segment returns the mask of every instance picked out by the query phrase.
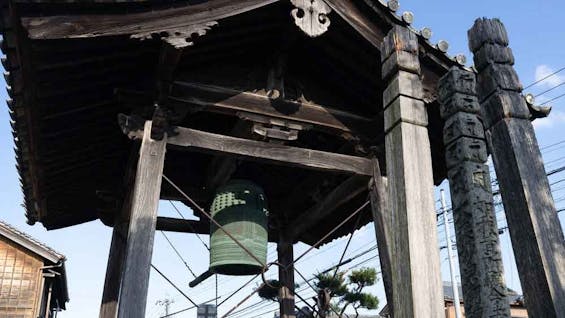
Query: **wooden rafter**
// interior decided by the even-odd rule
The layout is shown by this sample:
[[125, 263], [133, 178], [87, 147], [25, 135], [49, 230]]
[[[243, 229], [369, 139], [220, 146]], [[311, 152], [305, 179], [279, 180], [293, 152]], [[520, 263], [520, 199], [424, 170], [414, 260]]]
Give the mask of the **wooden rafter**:
[[226, 0], [212, 0], [204, 3], [175, 8], [136, 13], [131, 13], [119, 15], [113, 14], [93, 14], [28, 17], [22, 18], [22, 24], [28, 32], [30, 38], [35, 39], [84, 38], [89, 37], [141, 34], [177, 29], [182, 30], [197, 25], [202, 25], [225, 18], [243, 13], [279, 1], [277, 0], [242, 0], [238, 1]]

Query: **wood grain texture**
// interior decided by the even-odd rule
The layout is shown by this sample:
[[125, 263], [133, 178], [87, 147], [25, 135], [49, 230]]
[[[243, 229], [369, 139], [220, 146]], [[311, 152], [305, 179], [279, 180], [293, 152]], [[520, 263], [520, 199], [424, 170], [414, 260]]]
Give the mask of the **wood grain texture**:
[[[440, 81], [440, 91], [442, 91], [442, 116], [445, 120], [444, 129], [444, 143], [446, 147], [446, 162], [449, 170], [448, 175], [457, 243], [466, 317], [472, 318], [491, 317], [510, 317], [510, 309], [507, 300], [498, 234], [498, 229], [494, 207], [489, 169], [486, 163], [487, 153], [484, 129], [476, 110], [479, 106], [476, 98], [474, 73], [454, 67]], [[450, 98], [465, 91], [469, 98]], [[470, 102], [477, 105], [468, 107]]]
[[77, 38], [150, 33], [164, 30], [181, 29], [196, 25], [201, 25], [252, 10], [279, 1], [277, 0], [242, 0], [238, 1], [224, 0], [213, 0], [194, 5], [190, 5], [182, 7], [121, 15], [96, 15], [96, 14], [56, 16], [26, 17], [22, 19], [22, 24], [32, 39], [46, 39]]
[[317, 126], [323, 128], [336, 130], [349, 133], [355, 131], [355, 127], [365, 127], [374, 123], [371, 119], [348, 112], [310, 103], [304, 103], [282, 99], [274, 100], [267, 96], [249, 92], [240, 91], [224, 87], [199, 83], [183, 82], [177, 81], [174, 85], [171, 99], [176, 102], [188, 103], [203, 107], [203, 110], [232, 114], [243, 112], [272, 117], [293, 122]]
[[294, 238], [298, 237], [309, 229], [314, 226], [337, 210], [344, 204], [348, 202], [363, 192], [367, 191], [368, 178], [365, 176], [352, 176], [339, 185], [334, 189], [320, 202], [306, 211], [302, 216], [289, 225], [288, 229], [293, 234], [289, 235]]
[[[274, 164], [296, 166], [310, 169], [364, 175], [368, 176], [372, 174], [371, 161], [365, 158], [295, 147], [288, 146], [221, 135], [187, 128], [176, 127], [176, 131], [178, 135], [168, 138], [168, 143], [177, 146], [243, 157], [249, 160], [266, 161]], [[137, 138], [141, 137], [142, 132], [138, 131], [133, 133]]]
[[[487, 137], [492, 154], [518, 269], [529, 317], [565, 317], [565, 240], [552, 196], [543, 161], [532, 124], [529, 119], [521, 118], [525, 109], [524, 98], [520, 95], [521, 85], [512, 65], [513, 60], [507, 57], [508, 37], [504, 25], [497, 19], [477, 19], [469, 32], [469, 44], [478, 65], [487, 65], [479, 73], [477, 77], [480, 98], [483, 118], [487, 124]], [[502, 64], [489, 64], [488, 60], [500, 60]], [[492, 45], [489, 49], [478, 54], [485, 45]], [[499, 87], [492, 94], [493, 87]]]
[[135, 144], [132, 148], [126, 169], [126, 173], [124, 180], [125, 195], [123, 199], [120, 213], [114, 217], [112, 236], [106, 271], [99, 318], [115, 318], [118, 311], [118, 302], [123, 274], [123, 269], [125, 261], [127, 245], [127, 238], [129, 225], [129, 221], [131, 217], [131, 206], [139, 153], [139, 145]]
[[370, 43], [376, 48], [380, 48], [383, 39], [385, 35], [382, 31], [382, 28], [376, 25], [368, 18], [366, 13], [362, 11], [354, 1], [350, 0], [325, 0], [325, 2], [349, 24], [358, 32]]
[[[379, 257], [386, 297], [388, 305], [393, 303], [392, 269], [392, 265], [391, 261], [392, 255], [391, 245], [392, 217], [391, 212], [387, 205], [387, 180], [381, 177], [381, 171], [377, 159], [373, 159], [373, 176], [370, 189], [370, 196], [372, 213], [374, 224], [377, 244], [379, 253]], [[389, 306], [392, 318], [394, 316], [394, 306]]]
[[[427, 128], [423, 125], [406, 122], [401, 119], [395, 126], [386, 133], [385, 140], [388, 183], [389, 207], [392, 212], [392, 238], [390, 242], [392, 272], [393, 310], [396, 318], [437, 318], [444, 317], [443, 306], [443, 297], [439, 258], [439, 251], [437, 247], [437, 230], [433, 190], [433, 181], [430, 142]], [[418, 44], [416, 37], [408, 29], [397, 26], [392, 29], [384, 40], [381, 50], [383, 61], [397, 50], [417, 54]], [[421, 92], [415, 91], [423, 85], [416, 83], [402, 84], [392, 76], [387, 90], [397, 92], [396, 94], [415, 99], [421, 98]], [[417, 76], [410, 79], [413, 81], [421, 81]], [[384, 96], [384, 102], [390, 99]]]
[[151, 129], [151, 121], [146, 121], [145, 126], [135, 180], [131, 208], [131, 217], [128, 232], [126, 256], [119, 300], [118, 318], [133, 317], [144, 317], [148, 289], [150, 269], [153, 247], [162, 177], [167, 139], [166, 135], [162, 140], [158, 141], [150, 139]]

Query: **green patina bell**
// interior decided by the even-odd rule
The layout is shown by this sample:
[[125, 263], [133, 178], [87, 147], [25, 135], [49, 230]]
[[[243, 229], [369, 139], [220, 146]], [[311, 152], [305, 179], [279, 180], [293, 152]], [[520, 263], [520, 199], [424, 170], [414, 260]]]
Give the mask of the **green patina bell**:
[[262, 188], [249, 181], [243, 180], [231, 180], [228, 184], [218, 189], [212, 204], [212, 217], [227, 231], [260, 260], [263, 264], [259, 263], [224, 232], [212, 223], [210, 235], [211, 244], [210, 251], [210, 271], [218, 274], [231, 275], [250, 275], [260, 273], [266, 261], [268, 234], [267, 228], [268, 216], [267, 203]]

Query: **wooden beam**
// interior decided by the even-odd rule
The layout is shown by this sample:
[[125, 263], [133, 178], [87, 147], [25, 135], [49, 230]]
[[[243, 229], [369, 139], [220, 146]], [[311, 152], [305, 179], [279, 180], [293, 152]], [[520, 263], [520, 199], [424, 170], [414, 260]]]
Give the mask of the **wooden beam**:
[[[216, 153], [220, 153], [242, 157], [252, 160], [264, 161], [275, 164], [294, 166], [316, 170], [329, 171], [370, 176], [372, 173], [371, 160], [366, 158], [295, 147], [288, 146], [221, 135], [182, 127], [174, 127], [178, 135], [169, 137], [167, 142], [172, 145]], [[141, 138], [143, 134], [142, 131], [134, 131], [129, 133], [130, 137]]]
[[[394, 314], [396, 318], [424, 318], [445, 316], [439, 253], [437, 246], [437, 229], [433, 191], [433, 182], [430, 143], [427, 126], [427, 113], [422, 99], [423, 93], [418, 56], [418, 37], [406, 27], [394, 26], [382, 43], [381, 54], [383, 68], [382, 75], [388, 86], [383, 95], [383, 103], [385, 107], [385, 139], [389, 200], [393, 218], [391, 247], [392, 281]], [[398, 67], [386, 68], [390, 63], [397, 64]]]
[[118, 311], [118, 302], [123, 274], [123, 268], [125, 260], [129, 222], [131, 211], [131, 207], [133, 192], [133, 186], [135, 179], [135, 173], [138, 160], [138, 155], [139, 147], [135, 145], [129, 159], [125, 176], [124, 185], [126, 192], [119, 215], [115, 217], [109, 254], [100, 311], [99, 318], [115, 318]]
[[362, 131], [369, 127], [373, 127], [377, 124], [373, 119], [336, 109], [311, 103], [306, 103], [281, 99], [272, 99], [265, 95], [231, 89], [224, 87], [199, 83], [175, 81], [170, 99], [178, 103], [186, 103], [198, 106], [204, 110], [236, 115], [240, 112], [272, 117], [283, 120], [310, 125], [320, 128], [335, 130], [345, 133]]
[[367, 40], [371, 44], [379, 50], [382, 42], [385, 35], [382, 31], [381, 27], [374, 24], [367, 16], [366, 12], [361, 11], [352, 0], [326, 0], [327, 4], [334, 10], [349, 24]]
[[156, 230], [171, 232], [189, 233], [206, 234], [210, 234], [210, 227], [209, 223], [194, 220], [182, 219], [166, 217], [157, 217]]
[[89, 14], [31, 17], [22, 17], [22, 24], [32, 39], [46, 39], [79, 38], [152, 33], [164, 30], [178, 29], [185, 30], [195, 25], [204, 25], [208, 23], [256, 9], [278, 1], [279, 0], [242, 0], [238, 1], [226, 0], [214, 0], [198, 4], [160, 10], [154, 10], [138, 13], [116, 14]]
[[350, 177], [334, 189], [320, 202], [301, 215], [301, 217], [296, 219], [288, 227], [292, 237], [296, 239], [302, 234], [325, 218], [329, 216], [344, 204], [348, 202], [363, 192], [367, 191], [369, 179], [365, 176], [354, 176]]
[[293, 257], [293, 240], [284, 234], [288, 232], [288, 229], [284, 229], [280, 234], [279, 241], [277, 245], [278, 262], [282, 265], [278, 267], [279, 273], [279, 281], [281, 284], [281, 288], [279, 289], [280, 315], [281, 318], [295, 318], [295, 301], [294, 297], [295, 287]]
[[469, 32], [469, 46], [474, 55], [475, 64], [478, 71], [477, 78], [477, 91], [481, 105], [481, 118], [487, 131], [487, 136], [495, 167], [518, 270], [529, 316], [565, 318], [565, 239], [552, 195], [535, 132], [530, 119], [531, 114], [521, 93], [522, 87], [514, 67], [514, 57], [508, 45], [508, 36], [504, 25], [497, 19], [484, 19], [477, 19]]
[[377, 159], [373, 159], [373, 177], [371, 180], [370, 193], [371, 206], [379, 255], [380, 264], [387, 302], [393, 317], [394, 313], [392, 275], [392, 265], [391, 261], [392, 257], [391, 242], [392, 236], [392, 217], [391, 212], [387, 205], [387, 196], [386, 181], [381, 175], [380, 167]]
[[147, 298], [151, 262], [158, 207], [167, 139], [166, 134], [162, 140], [154, 140], [150, 138], [152, 122], [147, 120], [144, 130], [135, 179], [131, 208], [131, 217], [128, 230], [126, 256], [119, 300], [118, 318], [135, 317], [144, 317]]

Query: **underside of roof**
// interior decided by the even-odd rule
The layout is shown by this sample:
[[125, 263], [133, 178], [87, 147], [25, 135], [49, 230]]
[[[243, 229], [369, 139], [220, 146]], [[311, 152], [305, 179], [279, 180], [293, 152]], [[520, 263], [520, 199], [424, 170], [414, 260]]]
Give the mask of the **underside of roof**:
[[[211, 104], [241, 96], [240, 91], [264, 97], [267, 93], [266, 80], [274, 59], [283, 52], [288, 59], [285, 83], [286, 98], [293, 101], [333, 107], [335, 113], [348, 112], [361, 124], [337, 128], [303, 130], [292, 146], [367, 157], [375, 148], [384, 171], [382, 100], [383, 83], [380, 79], [380, 40], [394, 24], [407, 25], [381, 2], [365, 0], [326, 1], [333, 10], [329, 17], [331, 24], [327, 32], [318, 38], [308, 38], [295, 26], [289, 13], [293, 8], [290, 1], [258, 0], [231, 1], [223, 0], [200, 1], [118, 2], [1, 1], [4, 63], [17, 160], [29, 223], [41, 222], [47, 229], [56, 229], [114, 215], [120, 208], [124, 193], [123, 182], [128, 160], [134, 144], [120, 131], [117, 120], [118, 113], [135, 114], [150, 119], [157, 63], [163, 42], [186, 46], [177, 70], [170, 103], [191, 104], [176, 125], [227, 135], [237, 134], [239, 117], [233, 114], [209, 109]], [[264, 187], [274, 214], [289, 220], [297, 219], [346, 180], [348, 176], [238, 160], [234, 177], [250, 179]], [[442, 123], [435, 100], [437, 80], [456, 62], [419, 36], [424, 87], [429, 116], [435, 181], [439, 183], [445, 176], [441, 131]], [[214, 191], [205, 187], [217, 156], [207, 153], [187, 153], [173, 149], [168, 150], [164, 172], [205, 207], [210, 203]], [[361, 191], [299, 240], [312, 244], [366, 200], [367, 192]], [[185, 201], [164, 183], [161, 198]], [[356, 222], [352, 220], [327, 240], [349, 233]], [[358, 227], [368, 223], [372, 218], [366, 210]]]

